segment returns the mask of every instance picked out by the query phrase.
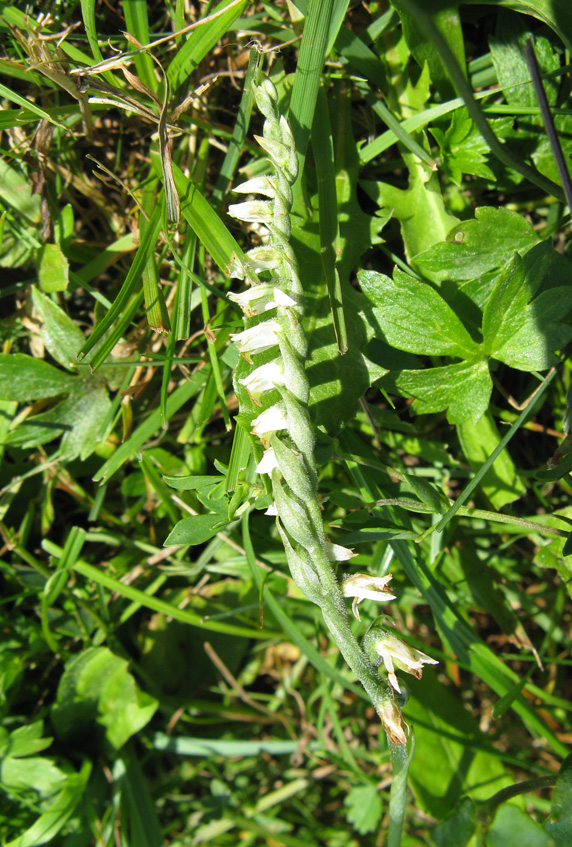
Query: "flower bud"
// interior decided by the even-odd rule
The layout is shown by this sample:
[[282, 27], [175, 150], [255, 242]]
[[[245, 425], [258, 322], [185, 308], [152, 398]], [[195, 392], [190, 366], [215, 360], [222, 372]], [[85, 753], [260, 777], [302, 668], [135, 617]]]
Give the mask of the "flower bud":
[[291, 544], [287, 534], [278, 520], [278, 529], [285, 549], [288, 565], [293, 579], [297, 586], [310, 601], [319, 605], [322, 598], [322, 590], [318, 576], [309, 562], [305, 561], [303, 557], [303, 550], [295, 551]]
[[280, 481], [278, 471], [274, 470], [272, 474], [273, 492], [280, 519], [286, 531], [297, 543], [310, 552], [317, 544], [315, 532], [302, 502], [291, 493], [287, 493]]
[[287, 412], [288, 424], [287, 428], [290, 436], [298, 449], [303, 455], [309, 468], [313, 470], [314, 466], [313, 459], [314, 437], [313, 429], [306, 406], [301, 404], [291, 392], [286, 387], [279, 387], [278, 389], [283, 398]]
[[274, 450], [280, 472], [291, 490], [302, 502], [307, 502], [316, 496], [313, 483], [313, 479], [305, 465], [302, 455], [296, 452], [289, 447], [275, 434], [271, 438], [271, 445]]
[[289, 148], [283, 143], [259, 136], [254, 136], [257, 142], [267, 154], [277, 171], [289, 170], [291, 167], [291, 157]]
[[394, 744], [406, 744], [409, 729], [404, 719], [400, 708], [394, 699], [386, 699], [378, 709], [379, 716], [383, 727], [390, 741]]

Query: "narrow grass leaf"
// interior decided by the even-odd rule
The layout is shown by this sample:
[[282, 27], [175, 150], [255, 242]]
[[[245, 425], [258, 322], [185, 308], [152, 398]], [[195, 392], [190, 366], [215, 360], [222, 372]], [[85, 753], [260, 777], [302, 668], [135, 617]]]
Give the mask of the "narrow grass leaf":
[[198, 65], [215, 45], [227, 32], [248, 6], [248, 0], [240, 0], [229, 3], [224, 0], [210, 12], [213, 14], [228, 7], [227, 11], [197, 29], [188, 37], [183, 45], [177, 52], [168, 69], [168, 79], [173, 90], [177, 89], [185, 83]]
[[407, 745], [389, 745], [390, 754], [393, 770], [393, 778], [390, 791], [389, 810], [389, 825], [387, 839], [387, 847], [400, 847], [402, 830], [407, 804], [407, 775], [415, 750], [415, 732], [411, 730], [410, 737]]
[[81, 9], [84, 26], [89, 45], [96, 63], [103, 61], [103, 56], [99, 47], [97, 32], [95, 12], [95, 0], [80, 0]]
[[81, 574], [88, 579], [120, 596], [139, 603], [141, 607], [153, 610], [198, 628], [240, 637], [259, 639], [273, 638], [277, 633], [266, 629], [257, 629], [233, 625], [205, 619], [201, 616], [179, 608], [163, 600], [149, 595], [133, 586], [127, 585], [112, 577], [107, 573], [83, 561], [77, 561], [74, 567], [74, 571]]
[[[146, 45], [150, 40], [150, 32], [147, 11], [147, 3], [143, 0], [123, 0], [122, 5], [128, 33], [136, 38], [140, 45]], [[134, 62], [138, 75], [143, 83], [153, 92], [157, 92], [158, 82], [155, 73], [153, 59], [144, 51], [135, 56]]]
[[310, 0], [294, 80], [290, 105], [289, 118], [295, 143], [299, 166], [298, 185], [303, 171], [314, 115], [324, 62], [331, 16], [333, 7], [333, 0]]
[[[142, 234], [140, 244], [121, 289], [114, 301], [113, 306], [96, 326], [79, 353], [79, 357], [83, 358], [100, 341], [120, 315], [134, 293], [141, 278], [150, 256], [155, 247], [161, 230], [162, 214], [163, 206], [159, 203], [155, 208], [150, 221]], [[128, 325], [127, 315], [124, 314], [118, 328], [121, 336]], [[93, 367], [97, 366], [94, 358], [92, 362]], [[100, 364], [101, 357], [98, 357], [98, 364]]]
[[327, 100], [324, 88], [319, 88], [312, 130], [312, 143], [318, 184], [320, 240], [322, 263], [326, 279], [332, 317], [339, 352], [342, 356], [348, 350], [348, 340], [344, 314], [341, 283], [336, 264], [336, 258], [340, 251], [338, 221], [338, 207], [336, 190], [333, 141]]

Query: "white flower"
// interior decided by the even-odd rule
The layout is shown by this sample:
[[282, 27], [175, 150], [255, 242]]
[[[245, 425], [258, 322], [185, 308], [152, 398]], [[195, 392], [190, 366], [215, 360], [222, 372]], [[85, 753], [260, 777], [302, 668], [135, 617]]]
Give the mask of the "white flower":
[[273, 448], [270, 448], [264, 452], [262, 457], [256, 468], [257, 473], [262, 474], [271, 474], [272, 470], [279, 467]]
[[280, 325], [275, 321], [270, 320], [259, 324], [250, 328], [246, 329], [239, 333], [230, 335], [231, 340], [236, 343], [241, 353], [261, 352], [270, 348], [278, 344], [277, 334], [281, 329]]
[[265, 515], [272, 516], [277, 516], [278, 514], [277, 508], [275, 502], [268, 507], [268, 508], [265, 513]]
[[275, 431], [287, 429], [288, 423], [285, 410], [282, 404], [271, 406], [265, 410], [256, 418], [252, 422], [253, 426], [252, 433], [262, 438], [265, 434]]
[[326, 542], [326, 546], [328, 557], [331, 561], [346, 561], [355, 556], [358, 555], [349, 549], [339, 545], [330, 542]]
[[276, 388], [285, 384], [283, 370], [281, 366], [276, 361], [272, 361], [258, 367], [248, 376], [239, 380], [239, 383], [245, 386], [251, 398], [256, 402], [258, 397], [265, 392]]
[[253, 178], [242, 183], [233, 188], [234, 193], [251, 194], [261, 194], [270, 198], [274, 198], [276, 194], [276, 188], [274, 178], [269, 176], [262, 176]]
[[228, 214], [244, 222], [248, 222], [259, 223], [269, 225], [273, 223], [273, 205], [270, 201], [254, 200], [230, 205], [228, 208]]
[[417, 678], [421, 678], [424, 664], [437, 664], [438, 662], [417, 649], [411, 647], [389, 632], [380, 632], [372, 643], [379, 659], [381, 659], [388, 673], [389, 680], [394, 689], [400, 693], [400, 689], [395, 673], [395, 667], [413, 675]]
[[[297, 306], [296, 301], [279, 288], [270, 284], [262, 284], [253, 287], [243, 292], [237, 294], [229, 293], [228, 298], [239, 305], [243, 312], [249, 316], [257, 315], [274, 308], [278, 305], [285, 306]], [[258, 272], [265, 269], [256, 267], [254, 271]]]
[[345, 597], [353, 597], [352, 610], [355, 617], [360, 620], [358, 606], [361, 601], [365, 599], [370, 599], [382, 602], [387, 602], [397, 598], [385, 587], [392, 578], [391, 574], [381, 577], [376, 577], [368, 574], [358, 573], [347, 578], [342, 585], [342, 591]]

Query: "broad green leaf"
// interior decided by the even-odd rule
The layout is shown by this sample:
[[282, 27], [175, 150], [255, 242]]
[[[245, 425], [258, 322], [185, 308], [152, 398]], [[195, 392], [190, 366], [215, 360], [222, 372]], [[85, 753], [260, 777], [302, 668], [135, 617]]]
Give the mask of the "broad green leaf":
[[387, 183], [363, 183], [364, 187], [375, 201], [381, 206], [392, 212], [392, 216], [400, 221], [406, 255], [413, 266], [417, 267], [413, 259], [444, 240], [451, 228], [457, 225], [457, 219], [447, 212], [442, 196], [438, 176], [410, 152], [402, 154], [409, 172], [409, 185], [407, 189], [399, 189]]
[[343, 356], [339, 355], [325, 279], [320, 256], [319, 233], [307, 220], [303, 229], [296, 229], [293, 233], [293, 246], [295, 250], [305, 291], [305, 306], [304, 325], [309, 343], [306, 371], [310, 384], [310, 410], [316, 425], [325, 427], [330, 434], [334, 434], [354, 415], [360, 399], [372, 382], [384, 374], [386, 370], [368, 359], [366, 348], [375, 331], [376, 320], [372, 313], [373, 309], [367, 298], [354, 290], [345, 279], [341, 280], [343, 295], [344, 316], [348, 339], [348, 351]]
[[556, 847], [556, 843], [540, 824], [530, 818], [526, 812], [511, 803], [508, 803], [500, 806], [492, 824], [488, 829], [486, 843], [488, 847], [533, 847]]
[[558, 847], [571, 847], [572, 843], [572, 755], [568, 755], [562, 764], [556, 783], [553, 795], [549, 818], [543, 826]]
[[206, 515], [198, 515], [182, 519], [175, 526], [164, 542], [164, 546], [175, 545], [195, 545], [204, 543], [225, 528], [221, 524], [221, 514], [208, 514]]
[[391, 346], [408, 352], [426, 355], [444, 355], [466, 359], [477, 354], [479, 349], [461, 322], [439, 293], [427, 283], [415, 279], [396, 268], [393, 279], [373, 271], [362, 271], [358, 276], [361, 289], [377, 308], [376, 313], [382, 336]]
[[[496, 5], [500, 6], [529, 15], [543, 22], [553, 29], [562, 39], [569, 49], [572, 49], [572, 42], [570, 36], [572, 32], [572, 9], [567, 0], [496, 0]], [[482, 0], [464, 0], [469, 4], [482, 5]]]
[[68, 774], [65, 786], [53, 804], [44, 811], [31, 827], [14, 840], [5, 843], [5, 847], [38, 847], [52, 840], [63, 828], [76, 809], [85, 791], [92, 768], [92, 762], [84, 758], [80, 772]]
[[476, 824], [476, 813], [474, 803], [470, 797], [462, 797], [454, 808], [432, 831], [431, 838], [437, 847], [465, 847], [474, 832]]
[[47, 294], [55, 292], [65, 291], [69, 283], [69, 264], [59, 244], [44, 244], [39, 253], [38, 278], [41, 289]]
[[0, 354], [0, 399], [5, 400], [11, 400], [28, 403], [36, 399], [47, 398], [70, 392], [75, 391], [79, 384], [77, 379], [43, 361], [21, 353], [14, 354]]
[[[512, 12], [500, 11], [494, 37], [490, 39], [491, 56], [495, 66], [499, 83], [504, 90], [507, 102], [518, 107], [537, 107], [537, 98], [532, 85], [524, 51], [526, 42], [529, 38], [534, 38], [534, 48], [540, 69], [544, 77], [543, 83], [550, 107], [559, 106], [559, 79], [545, 78], [560, 68], [559, 48], [555, 49], [548, 38], [539, 31], [533, 33], [530, 19]], [[515, 144], [515, 150], [527, 148], [527, 154], [534, 162], [539, 171], [554, 180], [560, 181], [558, 171], [540, 115], [530, 115], [515, 127], [511, 127], [506, 142]], [[553, 120], [563, 151], [565, 161], [569, 161], [569, 155], [572, 150], [572, 116], [555, 114]], [[571, 164], [568, 171], [572, 174]]]
[[[495, 509], [500, 509], [504, 505], [517, 499], [525, 493], [526, 489], [506, 448], [497, 458], [483, 479], [480, 487]], [[474, 471], [478, 471], [497, 446], [500, 440], [500, 435], [491, 413], [488, 412], [476, 422], [470, 422], [460, 423], [457, 429], [463, 452]]]
[[15, 791], [24, 792], [30, 790], [45, 798], [50, 797], [61, 790], [66, 780], [66, 774], [49, 758], [34, 756], [18, 758], [9, 753], [3, 758], [0, 764], [0, 775], [3, 785]]
[[[402, 21], [403, 31], [409, 48], [413, 57], [422, 68], [427, 63], [432, 81], [444, 101], [455, 96], [455, 89], [447, 70], [438, 52], [428, 38], [425, 30], [419, 24], [414, 17], [405, 13], [399, 0], [391, 0], [392, 4], [398, 11]], [[465, 67], [465, 53], [463, 35], [458, 8], [455, 4], [451, 3], [448, 8], [443, 8], [441, 0], [424, 0], [424, 4], [428, 12], [432, 14], [435, 24], [447, 42], [460, 67]]]
[[9, 755], [13, 757], [23, 757], [37, 753], [47, 748], [51, 745], [53, 738], [47, 737], [43, 737], [44, 725], [41, 720], [20, 727], [11, 732], [7, 740], [6, 747], [0, 750], [0, 755], [4, 756]]
[[465, 110], [459, 109], [453, 113], [450, 126], [444, 131], [436, 127], [431, 127], [431, 132], [438, 142], [441, 156], [441, 169], [456, 185], [461, 186], [463, 175], [475, 175], [493, 181], [495, 177], [493, 172], [486, 163], [489, 148]]
[[32, 290], [32, 302], [42, 324], [41, 333], [44, 343], [51, 356], [61, 365], [66, 368], [77, 372], [77, 355], [85, 339], [84, 334], [66, 313], [48, 297], [35, 287]]
[[[515, 12], [503, 9], [499, 12], [494, 33], [489, 38], [490, 55], [496, 71], [498, 82], [508, 103], [515, 106], [526, 107], [534, 107], [538, 104], [524, 52], [525, 43], [533, 34], [530, 19]], [[558, 59], [545, 35], [540, 31], [535, 34], [534, 47], [536, 56], [543, 73], [548, 74], [559, 67]], [[545, 79], [543, 83], [549, 102], [552, 106], [558, 94], [559, 85], [556, 79]]]
[[485, 799], [511, 783], [500, 756], [492, 747], [481, 732], [473, 715], [465, 708], [452, 689], [441, 684], [435, 671], [427, 668], [419, 681], [408, 676], [406, 682], [411, 695], [404, 710], [406, 721], [412, 720], [415, 726], [416, 746], [415, 755], [410, 767], [409, 776], [417, 800], [425, 811], [438, 818], [443, 818], [469, 789], [473, 799]]
[[28, 175], [23, 168], [19, 168], [17, 162], [13, 161], [10, 165], [4, 158], [0, 160], [0, 204], [14, 211], [22, 222], [32, 227], [36, 227], [41, 222], [41, 197], [37, 194], [33, 194]]
[[[487, 354], [519, 369], [529, 371], [546, 369], [557, 362], [554, 351], [565, 345], [572, 336], [572, 327], [562, 322], [572, 307], [572, 265], [553, 251], [548, 244], [541, 244], [522, 259], [516, 254], [499, 278], [483, 314], [483, 330], [485, 349]], [[560, 284], [549, 288], [534, 297], [546, 278], [551, 285], [556, 280]]]
[[377, 830], [382, 812], [382, 805], [380, 793], [375, 784], [357, 785], [349, 791], [344, 800], [346, 819], [361, 836]]
[[406, 370], [389, 374], [380, 384], [383, 388], [413, 399], [413, 411], [417, 414], [424, 414], [446, 410], [449, 423], [476, 423], [486, 411], [492, 388], [492, 383], [487, 364], [483, 359], [471, 362], [467, 361], [456, 364], [421, 370]]
[[79, 457], [83, 460], [93, 452], [99, 442], [102, 423], [106, 418], [111, 405], [106, 388], [100, 380], [93, 378], [83, 379], [77, 378], [72, 393], [48, 411], [28, 418], [12, 431], [6, 443], [27, 449], [50, 442], [63, 434], [61, 445], [61, 455], [67, 459]]
[[521, 215], [505, 208], [481, 207], [475, 210], [475, 219], [459, 223], [448, 232], [445, 240], [435, 244], [422, 253], [416, 255], [412, 265], [420, 273], [433, 281], [454, 280], [470, 280], [496, 268], [502, 267], [517, 250], [521, 255], [535, 245], [539, 239], [529, 222]]
[[71, 425], [71, 430], [67, 431], [61, 440], [61, 456], [69, 459], [78, 457], [83, 461], [94, 452], [103, 435], [101, 428], [106, 419], [111, 408], [111, 404], [106, 387], [102, 381], [93, 378], [85, 380], [83, 388], [80, 392], [64, 401], [69, 410], [65, 418], [67, 425]]
[[92, 735], [94, 720], [101, 727], [108, 742], [117, 750], [133, 735], [145, 726], [154, 714], [158, 704], [156, 700], [139, 689], [128, 669], [128, 662], [115, 655], [107, 648], [90, 647], [68, 662], [58, 688], [57, 698], [52, 711], [52, 720], [60, 738], [76, 742], [86, 734]]

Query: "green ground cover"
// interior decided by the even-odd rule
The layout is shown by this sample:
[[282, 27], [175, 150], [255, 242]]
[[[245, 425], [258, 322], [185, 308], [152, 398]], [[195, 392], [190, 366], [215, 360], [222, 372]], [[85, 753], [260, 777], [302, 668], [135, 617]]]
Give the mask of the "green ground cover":
[[[565, 847], [572, 844], [571, 675], [571, 405], [572, 276], [568, 176], [572, 147], [572, 12], [567, 1], [316, 0], [120, 3], [63, 0], [35, 10], [0, 1], [0, 578], [0, 836], [5, 846], [185, 847], [198, 844], [286, 847]], [[531, 77], [531, 39], [563, 157], [559, 164]], [[243, 291], [266, 292], [244, 306]]]

